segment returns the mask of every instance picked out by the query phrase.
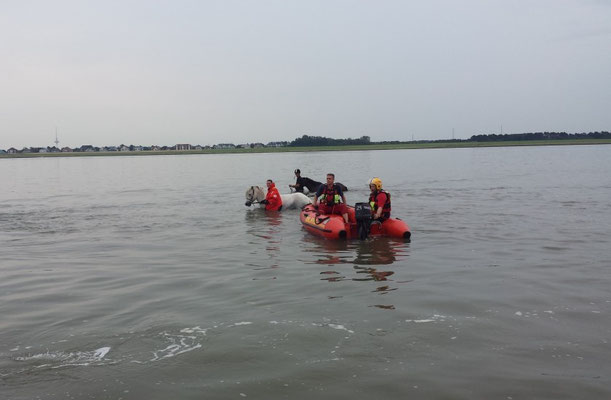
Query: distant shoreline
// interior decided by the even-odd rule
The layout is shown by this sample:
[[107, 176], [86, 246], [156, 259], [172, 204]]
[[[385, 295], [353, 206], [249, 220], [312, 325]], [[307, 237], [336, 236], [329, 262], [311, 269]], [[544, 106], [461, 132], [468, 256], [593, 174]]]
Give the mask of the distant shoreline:
[[201, 154], [243, 154], [266, 153], [302, 152], [325, 151], [359, 151], [382, 150], [417, 149], [475, 148], [482, 147], [507, 147], [530, 146], [552, 146], [575, 145], [594, 145], [611, 144], [611, 139], [567, 139], [565, 140], [540, 140], [473, 142], [469, 141], [427, 142], [387, 144], [350, 145], [338, 146], [284, 147], [250, 148], [220, 149], [185, 150], [141, 151], [90, 152], [41, 153], [32, 153], [0, 154], [0, 158], [8, 159], [13, 158], [63, 157], [95, 157], [120, 156], [180, 155]]

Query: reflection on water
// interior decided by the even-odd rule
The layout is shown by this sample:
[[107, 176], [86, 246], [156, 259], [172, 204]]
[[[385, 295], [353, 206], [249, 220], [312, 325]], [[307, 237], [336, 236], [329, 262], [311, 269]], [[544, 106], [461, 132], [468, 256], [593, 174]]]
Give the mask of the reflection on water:
[[357, 274], [366, 274], [369, 276], [362, 278], [353, 278], [353, 280], [358, 281], [385, 281], [389, 279], [387, 278], [395, 273], [392, 271], [379, 271], [375, 268], [369, 267], [364, 267], [354, 266]]
[[277, 211], [267, 211], [260, 209], [249, 209], [245, 214], [246, 232], [255, 236], [270, 240], [270, 243], [278, 243], [279, 239], [279, 229], [282, 222], [282, 213]]
[[[322, 265], [332, 266], [336, 268], [320, 271], [320, 279], [331, 283], [347, 281], [360, 282], [379, 282], [384, 283], [369, 292], [381, 295], [386, 295], [398, 289], [391, 285], [395, 271], [388, 268], [393, 264], [399, 267], [405, 262], [409, 254], [410, 243], [400, 240], [382, 237], [369, 238], [364, 241], [332, 241], [306, 234], [303, 239], [305, 247], [304, 251], [315, 254], [311, 263]], [[387, 310], [394, 310], [395, 306], [391, 304], [375, 304], [370, 306]], [[352, 269], [347, 271], [346, 264], [352, 264]], [[411, 282], [407, 280], [399, 283]]]
[[257, 208], [253, 208], [247, 210], [245, 214], [245, 222], [249, 232], [253, 232], [253, 228], [255, 230], [262, 228], [266, 226], [279, 226], [282, 222], [282, 213], [277, 211], [266, 211], [262, 209]]
[[406, 256], [405, 252], [409, 243], [404, 242], [382, 237], [372, 238], [373, 239], [357, 242], [356, 250], [357, 256], [353, 263], [360, 265], [386, 265], [393, 264], [398, 258], [402, 258]]
[[[277, 211], [267, 211], [257, 208], [247, 210], [245, 214], [246, 232], [255, 237], [252, 239], [260, 239], [251, 241], [249, 245], [260, 245], [262, 238], [265, 244], [265, 252], [269, 262], [264, 265], [246, 263], [246, 265], [253, 266], [255, 270], [274, 269], [279, 267], [278, 257], [280, 252], [282, 239], [281, 229], [282, 221], [282, 213]], [[270, 279], [276, 279], [275, 276]]]
[[405, 241], [382, 237], [369, 238], [364, 241], [329, 240], [309, 235], [305, 235], [303, 241], [307, 244], [311, 244], [304, 250], [315, 254], [314, 263], [326, 265], [341, 264], [372, 265], [389, 265], [399, 261], [404, 261], [408, 255], [410, 243]]

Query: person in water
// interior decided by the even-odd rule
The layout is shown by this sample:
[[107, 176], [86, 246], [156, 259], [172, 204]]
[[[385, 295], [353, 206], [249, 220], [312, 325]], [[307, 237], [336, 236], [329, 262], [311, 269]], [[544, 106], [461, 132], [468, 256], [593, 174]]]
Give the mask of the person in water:
[[334, 182], [336, 176], [332, 173], [328, 173], [326, 177], [326, 184], [321, 185], [316, 192], [313, 203], [315, 208], [317, 205], [321, 214], [337, 214], [342, 215], [346, 223], [350, 223], [349, 222], [346, 204], [346, 199], [341, 187]]
[[265, 210], [274, 211], [280, 211], [282, 207], [282, 199], [276, 187], [274, 182], [269, 178], [266, 183], [268, 190], [266, 197], [261, 203], [265, 205]]
[[289, 184], [289, 187], [294, 188], [296, 192], [300, 192], [302, 193], [304, 192], [305, 182], [305, 178], [301, 177], [301, 173], [300, 169], [295, 169], [294, 173], [296, 178], [296, 182], [293, 186]]
[[372, 219], [383, 222], [390, 218], [391, 210], [391, 197], [389, 193], [382, 189], [382, 180], [374, 176], [369, 183], [370, 191], [369, 202], [372, 214]]

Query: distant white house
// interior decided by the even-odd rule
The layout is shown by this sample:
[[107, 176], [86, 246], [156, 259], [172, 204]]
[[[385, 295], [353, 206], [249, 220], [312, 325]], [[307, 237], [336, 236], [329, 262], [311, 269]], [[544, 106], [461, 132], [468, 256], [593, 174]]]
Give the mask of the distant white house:
[[236, 146], [234, 144], [230, 143], [223, 143], [212, 146], [215, 149], [234, 149]]
[[177, 144], [175, 147], [177, 151], [182, 151], [191, 150], [191, 145], [189, 144]]

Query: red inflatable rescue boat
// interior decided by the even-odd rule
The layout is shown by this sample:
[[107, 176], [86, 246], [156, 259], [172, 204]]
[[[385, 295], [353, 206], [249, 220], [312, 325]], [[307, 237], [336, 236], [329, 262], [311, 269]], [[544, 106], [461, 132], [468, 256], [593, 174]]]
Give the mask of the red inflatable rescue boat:
[[311, 204], [305, 206], [301, 211], [300, 218], [302, 224], [306, 230], [315, 235], [324, 237], [328, 239], [350, 239], [357, 238], [364, 239], [368, 236], [384, 236], [407, 239], [411, 239], [411, 232], [409, 226], [403, 220], [396, 218], [390, 218], [382, 223], [376, 222], [371, 222], [371, 212], [368, 203], [357, 203], [355, 207], [347, 206], [350, 224], [346, 224], [342, 216], [334, 214], [329, 215], [323, 214], [319, 214], [317, 209]]

